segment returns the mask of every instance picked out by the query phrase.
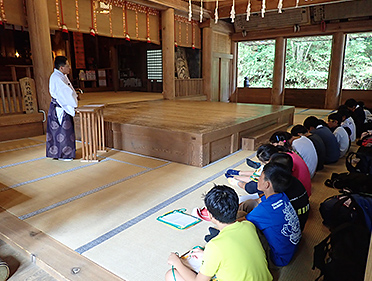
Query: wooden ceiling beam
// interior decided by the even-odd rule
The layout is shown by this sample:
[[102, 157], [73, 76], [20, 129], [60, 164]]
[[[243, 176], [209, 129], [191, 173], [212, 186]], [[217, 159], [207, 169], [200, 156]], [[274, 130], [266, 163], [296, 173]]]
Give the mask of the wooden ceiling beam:
[[299, 32], [294, 32], [293, 27], [264, 30], [248, 31], [245, 37], [241, 32], [232, 34], [232, 40], [237, 42], [242, 41], [260, 40], [269, 39], [274, 39], [278, 37], [282, 37], [289, 38], [296, 37], [313, 36], [330, 35], [337, 32], [353, 33], [354, 32], [372, 32], [372, 19], [368, 20], [352, 21], [346, 22], [330, 23], [326, 24], [324, 32], [321, 28], [320, 24], [316, 25], [307, 25], [301, 26]]

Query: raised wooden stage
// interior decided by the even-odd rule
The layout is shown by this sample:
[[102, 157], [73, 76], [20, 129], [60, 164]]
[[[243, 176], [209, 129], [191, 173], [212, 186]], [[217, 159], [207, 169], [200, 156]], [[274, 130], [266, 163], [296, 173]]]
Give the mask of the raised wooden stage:
[[201, 167], [206, 165], [240, 149], [242, 137], [254, 135], [265, 127], [271, 128], [285, 124], [293, 124], [294, 107], [251, 104], [240, 104], [215, 102], [179, 100], [175, 101], [163, 100], [147, 101], [107, 105], [104, 110], [104, 117], [106, 129], [106, 143], [115, 148], [181, 163]]

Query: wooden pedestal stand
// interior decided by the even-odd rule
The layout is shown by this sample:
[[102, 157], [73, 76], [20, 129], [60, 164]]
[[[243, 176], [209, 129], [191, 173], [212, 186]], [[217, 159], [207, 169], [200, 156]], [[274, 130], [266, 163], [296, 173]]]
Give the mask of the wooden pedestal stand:
[[81, 107], [76, 108], [76, 112], [78, 112], [80, 117], [81, 136], [82, 148], [82, 155], [81, 162], [98, 162], [97, 155], [98, 152], [106, 152], [105, 147], [104, 122], [103, 116], [103, 112], [104, 104], [96, 104], [94, 105], [85, 105]]

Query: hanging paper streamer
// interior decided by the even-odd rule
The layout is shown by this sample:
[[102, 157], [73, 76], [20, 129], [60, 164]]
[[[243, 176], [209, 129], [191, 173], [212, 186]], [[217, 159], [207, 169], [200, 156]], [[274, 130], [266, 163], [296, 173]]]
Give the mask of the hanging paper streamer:
[[113, 33], [112, 22], [112, 6], [110, 3], [109, 8], [109, 21], [110, 33], [111, 37], [113, 37]]
[[59, 10], [59, 0], [56, 0], [56, 8], [57, 24], [60, 29], [61, 27], [60, 13]]
[[[174, 35], [175, 47], [179, 46], [178, 45], [177, 40], [176, 28], [177, 20], [178, 16], [176, 15], [174, 15]], [[180, 24], [179, 22], [178, 24]]]
[[192, 11], [191, 0], [189, 0], [189, 7], [188, 20], [191, 21], [192, 19]]
[[0, 22], [1, 26], [2, 24], [7, 22], [5, 12], [4, 4], [4, 0], [0, 0], [0, 11], [1, 15]]
[[97, 23], [96, 8], [96, 0], [92, 0], [92, 13], [93, 27], [96, 33], [97, 33], [98, 29], [97, 31]]
[[231, 21], [233, 24], [235, 17], [235, 0], [233, 0], [233, 3], [230, 14]]
[[200, 24], [203, 20], [203, 0], [201, 0], [200, 13]]
[[296, 0], [296, 8], [297, 8], [299, 4], [299, 0]]
[[251, 0], [249, 0], [248, 3], [246, 13], [247, 11], [246, 21], [249, 21], [251, 10]]
[[283, 1], [284, 0], [279, 0], [278, 5], [278, 13], [282, 13]]
[[196, 20], [195, 22], [193, 21], [191, 22], [192, 32], [192, 49], [195, 49], [195, 29], [194, 24], [196, 24]]
[[215, 14], [214, 12], [215, 20], [216, 25], [218, 21], [218, 0], [216, 1]]
[[149, 15], [149, 11], [147, 11], [146, 14], [146, 29], [147, 37], [146, 39], [147, 43], [151, 43], [150, 34], [150, 28]]
[[79, 0], [75, 0], [76, 17], [76, 25], [78, 30], [80, 31], [80, 27], [79, 14]]
[[123, 7], [123, 24], [125, 24], [125, 29], [124, 31], [125, 35], [125, 39], [126, 41], [130, 41], [130, 36], [128, 32], [127, 14], [127, 3], [125, 0]]
[[261, 14], [262, 18], [264, 18], [266, 6], [266, 0], [262, 0], [262, 5]]

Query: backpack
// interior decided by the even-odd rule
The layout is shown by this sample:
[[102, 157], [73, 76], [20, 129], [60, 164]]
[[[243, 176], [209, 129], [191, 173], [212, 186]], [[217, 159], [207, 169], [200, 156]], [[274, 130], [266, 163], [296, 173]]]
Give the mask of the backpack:
[[321, 272], [317, 280], [324, 276], [323, 281], [363, 281], [364, 277], [368, 254], [370, 234], [370, 231], [363, 225], [351, 223], [344, 223], [331, 230], [331, 234], [327, 236], [324, 240], [314, 247], [313, 264], [313, 269], [318, 268]]
[[370, 147], [360, 146], [356, 153], [354, 152], [349, 152], [349, 153], [346, 158], [346, 167], [349, 172], [357, 172], [361, 173], [372, 174], [372, 147]]
[[341, 191], [348, 191], [352, 193], [359, 193], [363, 194], [372, 195], [372, 175], [355, 172], [345, 172], [343, 173], [332, 173], [331, 178], [326, 180], [324, 184], [328, 187], [339, 189]]
[[[366, 221], [363, 209], [359, 205], [351, 193], [343, 193], [343, 194], [332, 196], [324, 200], [320, 205], [319, 209], [321, 216], [323, 219], [323, 224], [332, 230], [345, 223], [351, 223], [366, 226]], [[371, 205], [372, 203], [372, 197], [371, 199]]]
[[332, 196], [323, 201], [320, 205], [319, 210], [323, 219], [323, 224], [327, 226], [331, 232], [324, 240], [314, 247], [313, 265], [313, 269], [318, 268], [321, 272], [317, 280], [324, 275], [323, 281], [363, 281], [368, 254], [372, 226], [371, 222], [372, 218], [372, 197], [349, 193], [344, 192], [343, 194]]

